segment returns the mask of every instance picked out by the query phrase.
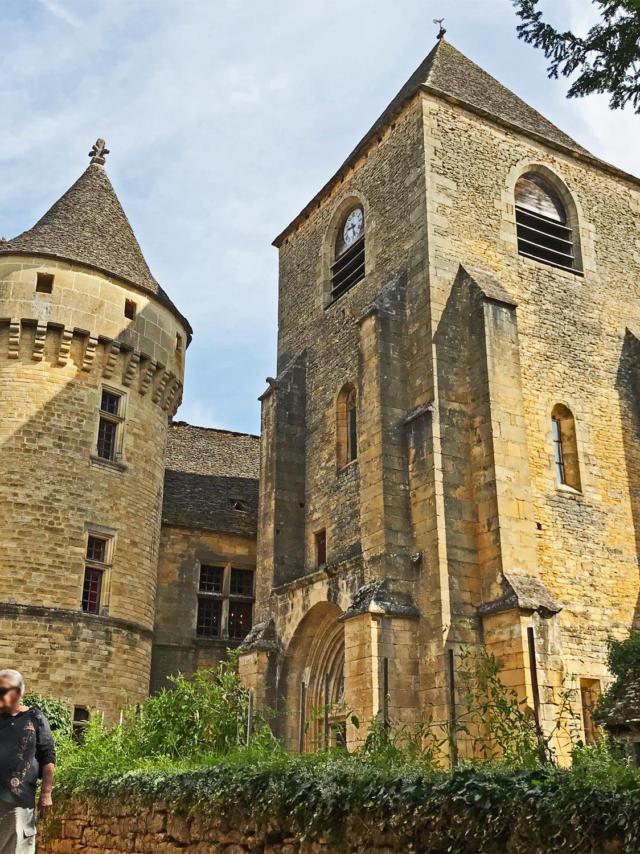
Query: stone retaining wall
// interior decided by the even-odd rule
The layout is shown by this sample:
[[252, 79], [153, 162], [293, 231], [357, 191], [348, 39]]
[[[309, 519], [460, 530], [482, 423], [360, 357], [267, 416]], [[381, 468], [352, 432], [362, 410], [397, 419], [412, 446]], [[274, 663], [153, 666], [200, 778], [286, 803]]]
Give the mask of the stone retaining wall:
[[197, 813], [188, 818], [174, 812], [163, 802], [148, 806], [132, 801], [125, 803], [109, 800], [101, 802], [98, 808], [94, 802], [79, 799], [57, 807], [40, 832], [37, 854], [133, 854], [167, 854], [177, 851], [190, 854], [241, 854], [248, 851], [257, 854], [308, 854], [356, 851], [379, 854], [412, 850], [398, 838], [386, 838], [371, 828], [371, 839], [366, 832], [349, 834], [349, 839], [342, 843], [334, 843], [324, 840], [306, 843], [279, 830], [259, 830], [248, 825], [243, 827]]

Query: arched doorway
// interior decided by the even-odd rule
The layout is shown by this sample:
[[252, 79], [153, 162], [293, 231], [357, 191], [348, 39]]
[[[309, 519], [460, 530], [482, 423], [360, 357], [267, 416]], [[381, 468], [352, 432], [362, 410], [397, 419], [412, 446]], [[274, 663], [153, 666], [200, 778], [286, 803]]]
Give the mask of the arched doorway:
[[337, 619], [342, 613], [336, 604], [323, 602], [313, 606], [300, 623], [289, 645], [285, 661], [282, 681], [286, 712], [286, 740], [290, 748], [306, 751], [321, 750], [333, 746], [346, 746], [344, 694], [344, 627]]

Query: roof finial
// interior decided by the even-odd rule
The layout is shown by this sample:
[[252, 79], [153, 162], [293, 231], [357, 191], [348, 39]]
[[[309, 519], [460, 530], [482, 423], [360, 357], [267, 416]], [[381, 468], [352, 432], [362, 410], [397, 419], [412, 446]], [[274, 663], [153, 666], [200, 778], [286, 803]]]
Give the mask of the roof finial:
[[446, 28], [443, 26], [445, 18], [441, 18], [439, 19], [433, 19], [433, 23], [439, 25], [439, 31], [437, 37], [438, 41], [442, 40], [446, 33]]
[[95, 164], [104, 165], [106, 156], [110, 152], [106, 147], [105, 140], [99, 137], [88, 154], [91, 158], [90, 164]]

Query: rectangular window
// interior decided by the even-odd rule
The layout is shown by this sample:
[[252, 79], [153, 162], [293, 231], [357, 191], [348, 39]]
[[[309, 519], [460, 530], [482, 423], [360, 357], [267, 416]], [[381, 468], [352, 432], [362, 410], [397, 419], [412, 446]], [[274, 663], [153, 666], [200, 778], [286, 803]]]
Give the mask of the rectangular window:
[[238, 595], [251, 597], [253, 594], [253, 579], [254, 573], [250, 570], [239, 569], [231, 568], [230, 591], [230, 595]]
[[199, 571], [196, 628], [196, 635], [205, 638], [227, 638], [241, 641], [248, 633], [252, 626], [254, 571], [250, 569], [241, 569], [229, 566], [201, 565]]
[[102, 570], [86, 567], [85, 570], [82, 603], [82, 610], [87, 613], [95, 614], [99, 614], [102, 588]]
[[222, 601], [219, 599], [202, 596], [198, 598], [198, 608], [196, 630], [197, 635], [201, 637], [220, 637], [221, 633]]
[[36, 283], [36, 287], [35, 289], [37, 293], [42, 293], [51, 294], [52, 292], [54, 280], [54, 275], [46, 273], [37, 273]]
[[252, 622], [252, 603], [246, 601], [230, 600], [229, 607], [229, 638], [243, 640], [250, 630]]
[[118, 452], [119, 430], [123, 420], [121, 413], [122, 395], [106, 390], [102, 390], [97, 442], [97, 455], [102, 459], [111, 461], [115, 460]]
[[137, 307], [135, 301], [128, 299], [125, 302], [124, 314], [126, 318], [131, 320], [135, 319]]
[[326, 565], [327, 551], [327, 547], [326, 530], [324, 529], [315, 534], [315, 549], [316, 565], [319, 569]]
[[109, 567], [108, 562], [108, 549], [109, 541], [103, 537], [90, 534], [87, 541], [86, 560], [83, 583], [81, 607], [84, 612], [94, 614], [100, 614], [104, 596], [104, 582], [105, 574]]
[[348, 430], [348, 461], [353, 461], [357, 459], [357, 417], [355, 404], [348, 408], [347, 413], [347, 418], [348, 422], [347, 426]]
[[208, 593], [222, 593], [223, 589], [223, 583], [224, 567], [218, 567], [214, 566], [202, 565], [200, 569], [200, 581], [199, 588], [201, 592]]
[[566, 484], [565, 467], [561, 432], [561, 424], [560, 419], [552, 418], [552, 429], [554, 453], [554, 459], [557, 479], [560, 484]]

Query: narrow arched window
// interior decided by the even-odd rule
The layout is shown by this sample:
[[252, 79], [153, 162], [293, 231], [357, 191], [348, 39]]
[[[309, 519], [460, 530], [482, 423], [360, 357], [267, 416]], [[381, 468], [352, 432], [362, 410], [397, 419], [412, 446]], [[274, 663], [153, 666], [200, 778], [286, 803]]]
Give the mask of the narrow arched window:
[[579, 492], [581, 489], [575, 421], [571, 412], [565, 405], [558, 404], [553, 408], [551, 422], [555, 471], [558, 484], [571, 487]]
[[365, 222], [364, 211], [361, 205], [354, 205], [341, 221], [337, 233], [334, 251], [334, 258], [331, 268], [331, 301], [336, 299], [362, 279], [365, 274]]
[[549, 182], [536, 173], [531, 172], [525, 174], [517, 181], [515, 189], [515, 203], [518, 250], [519, 254], [549, 265], [574, 272], [580, 272], [576, 256], [574, 235], [568, 221], [566, 209], [559, 195]]
[[339, 394], [337, 402], [337, 456], [338, 466], [342, 467], [357, 459], [358, 449], [357, 404], [356, 390], [351, 383], [345, 385]]

